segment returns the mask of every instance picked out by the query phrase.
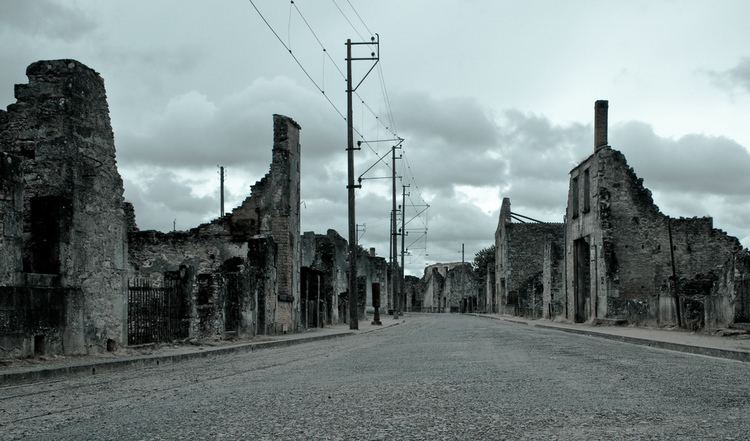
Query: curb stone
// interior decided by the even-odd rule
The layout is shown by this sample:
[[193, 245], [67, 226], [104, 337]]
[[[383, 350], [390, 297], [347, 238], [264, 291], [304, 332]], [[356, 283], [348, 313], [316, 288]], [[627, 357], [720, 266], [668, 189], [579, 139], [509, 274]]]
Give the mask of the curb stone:
[[282, 340], [250, 343], [226, 347], [220, 347], [179, 354], [163, 355], [152, 355], [116, 360], [96, 362], [86, 364], [36, 369], [23, 372], [5, 373], [0, 373], [0, 385], [11, 385], [48, 379], [60, 376], [80, 377], [86, 375], [94, 375], [105, 372], [111, 372], [133, 367], [138, 368], [151, 367], [166, 363], [174, 363], [187, 360], [234, 353], [249, 352], [258, 350], [289, 346], [310, 342], [325, 340], [354, 335], [354, 332], [341, 332], [341, 333]]
[[476, 314], [472, 314], [477, 317], [498, 320], [521, 324], [530, 325], [534, 327], [553, 330], [575, 334], [607, 339], [617, 341], [673, 351], [727, 359], [744, 362], [750, 362], [750, 352], [691, 345], [687, 344], [669, 342], [626, 336], [610, 334], [584, 329], [565, 328], [542, 324], [530, 323], [499, 317], [492, 317]]
[[0, 386], [14, 385], [48, 379], [62, 376], [77, 377], [121, 370], [128, 368], [141, 368], [158, 366], [164, 363], [174, 363], [187, 360], [234, 353], [251, 352], [259, 350], [290, 346], [309, 342], [320, 341], [380, 331], [403, 323], [399, 321], [382, 327], [360, 332], [355, 332], [348, 330], [333, 334], [260, 342], [253, 342], [225, 347], [218, 347], [180, 354], [164, 355], [150, 355], [117, 360], [104, 361], [60, 367], [40, 368], [23, 372], [5, 373], [0, 373]]

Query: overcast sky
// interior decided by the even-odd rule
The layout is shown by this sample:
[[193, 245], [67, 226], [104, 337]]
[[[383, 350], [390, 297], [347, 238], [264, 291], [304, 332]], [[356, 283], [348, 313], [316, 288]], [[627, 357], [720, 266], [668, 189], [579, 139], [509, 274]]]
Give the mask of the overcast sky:
[[[368, 29], [381, 35], [381, 67], [393, 117], [391, 124], [378, 75], [370, 75], [359, 91], [379, 120], [357, 101], [354, 113], [355, 126], [368, 140], [388, 137], [380, 121], [405, 138], [405, 158], [397, 162], [415, 205], [430, 203], [429, 213], [410, 222], [408, 244], [428, 225], [427, 241], [417, 240], [410, 250], [406, 271], [420, 275], [425, 263], [460, 260], [461, 242], [466, 244], [467, 261], [478, 250], [493, 243], [501, 197], [511, 196], [514, 211], [551, 222], [563, 220], [569, 170], [593, 150], [592, 119], [595, 99], [610, 100], [610, 144], [624, 153], [664, 213], [675, 216], [713, 216], [716, 225], [750, 246], [750, 32], [750, 1], [585, 1], [349, 0], [363, 19], [357, 18], [347, 0], [295, 0], [296, 5], [333, 58], [343, 70], [346, 38], [370, 38]], [[1, 0], [0, 7], [0, 104], [13, 103], [13, 83], [26, 83], [25, 66], [39, 59], [75, 58], [101, 73], [105, 80], [126, 198], [134, 203], [139, 227], [146, 229], [190, 228], [219, 214], [217, 163], [228, 167], [227, 210], [242, 202], [252, 184], [267, 172], [272, 150], [272, 113], [288, 114], [302, 126], [302, 230], [323, 233], [331, 227], [346, 237], [346, 124], [290, 57], [247, 0], [199, 1]], [[345, 84], [290, 1], [255, 0], [259, 9], [338, 108], [345, 113]], [[361, 243], [388, 257], [389, 181], [368, 179], [358, 194], [358, 222], [366, 225]], [[357, 156], [357, 175], [378, 158], [365, 147]], [[387, 166], [377, 166], [368, 176], [387, 176]], [[373, 144], [380, 155], [388, 152], [390, 144]], [[360, 78], [367, 66], [361, 61], [354, 69]], [[417, 208], [407, 207], [408, 220]]]

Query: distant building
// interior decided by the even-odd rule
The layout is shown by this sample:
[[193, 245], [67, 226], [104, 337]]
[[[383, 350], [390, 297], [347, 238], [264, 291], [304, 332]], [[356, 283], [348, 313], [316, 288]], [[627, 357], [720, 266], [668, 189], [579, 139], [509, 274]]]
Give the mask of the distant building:
[[[503, 198], [495, 238], [496, 251], [495, 268], [496, 303], [492, 308], [500, 313], [539, 318], [550, 315], [550, 311], [562, 300], [558, 298], [551, 299], [549, 305], [544, 305], [544, 273], [545, 254], [548, 249], [562, 248], [564, 229], [563, 223], [545, 223], [511, 212], [511, 203], [509, 198]], [[554, 283], [559, 286], [562, 280], [550, 280], [547, 284]]]

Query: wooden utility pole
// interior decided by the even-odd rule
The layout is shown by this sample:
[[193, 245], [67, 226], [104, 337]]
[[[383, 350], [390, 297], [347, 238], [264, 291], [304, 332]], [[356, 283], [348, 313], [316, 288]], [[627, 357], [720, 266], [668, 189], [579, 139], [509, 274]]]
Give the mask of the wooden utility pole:
[[225, 213], [224, 194], [224, 182], [225, 178], [224, 167], [220, 165], [220, 217], [223, 217]]
[[353, 137], [352, 66], [352, 44], [351, 39], [347, 39], [346, 45], [347, 47], [347, 137], [348, 181], [348, 208], [349, 264], [348, 296], [349, 308], [349, 323], [352, 330], [358, 329], [357, 297], [357, 270], [356, 265], [357, 237], [355, 213], [355, 188], [357, 188], [354, 183], [354, 141]]
[[[358, 329], [358, 308], [357, 301], [358, 297], [357, 286], [357, 231], [355, 213], [355, 189], [362, 186], [354, 184], [354, 151], [359, 149], [354, 147], [353, 108], [353, 94], [359, 86], [374, 68], [379, 60], [379, 35], [377, 40], [373, 36], [369, 42], [352, 42], [350, 38], [346, 40], [347, 54], [347, 91], [347, 158], [348, 180], [347, 186], [348, 194], [348, 224], [349, 246], [349, 273], [348, 288], [349, 318], [350, 330]], [[375, 62], [357, 85], [353, 87], [352, 72], [352, 62], [352, 61], [368, 60]], [[373, 51], [371, 57], [357, 58], [352, 57], [352, 45], [374, 45], [377, 49], [377, 54]]]
[[401, 217], [401, 257], [400, 280], [400, 286], [401, 288], [400, 293], [401, 303], [406, 311], [408, 303], [405, 293], [405, 277], [404, 273], [405, 269], [405, 236], [407, 235], [405, 229], [405, 206], [406, 188], [411, 186], [407, 184], [402, 186], [402, 194]]
[[396, 202], [396, 157], [395, 152], [397, 147], [395, 144], [392, 149], [392, 205], [391, 228], [392, 235], [391, 236], [392, 242], [391, 267], [392, 271], [391, 273], [394, 319], [398, 319], [399, 315], [398, 282], [399, 277], [398, 260], [396, 256], [397, 250], [397, 236], [396, 215], [397, 211]]

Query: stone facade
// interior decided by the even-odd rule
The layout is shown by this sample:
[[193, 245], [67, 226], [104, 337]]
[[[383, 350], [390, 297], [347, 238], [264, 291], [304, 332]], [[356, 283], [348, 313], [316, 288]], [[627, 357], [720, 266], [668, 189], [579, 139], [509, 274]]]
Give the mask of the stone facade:
[[[299, 227], [299, 190], [300, 162], [299, 125], [287, 116], [274, 115], [273, 157], [269, 173], [251, 187], [251, 195], [229, 214], [185, 232], [160, 233], [153, 231], [137, 231], [133, 220], [129, 220], [130, 263], [133, 276], [148, 279], [151, 286], [158, 286], [180, 271], [190, 322], [190, 336], [202, 338], [241, 334], [250, 335], [295, 332], [300, 324], [300, 267], [301, 253]], [[130, 209], [128, 219], [133, 217]]]
[[3, 347], [10, 347], [12, 357], [43, 353], [83, 354], [113, 349], [126, 341], [127, 291], [127, 250], [122, 181], [116, 167], [114, 142], [103, 80], [95, 71], [74, 60], [52, 60], [33, 63], [27, 68], [28, 84], [15, 85], [16, 102], [0, 113], [0, 148], [3, 165], [0, 169], [0, 205], [3, 237], [0, 243], [0, 333]]
[[422, 282], [420, 278], [409, 275], [404, 276], [404, 290], [406, 301], [406, 311], [421, 311], [423, 302], [424, 291]]
[[498, 226], [495, 235], [496, 254], [495, 263], [496, 304], [494, 307], [499, 313], [525, 316], [535, 318], [541, 317], [544, 309], [542, 284], [545, 250], [548, 243], [563, 244], [564, 224], [554, 223], [531, 222], [527, 223], [512, 222], [510, 198], [504, 198], [501, 205]]
[[[328, 324], [339, 324], [339, 299], [345, 297], [348, 289], [347, 241], [334, 230], [329, 229], [325, 235], [316, 234], [312, 232], [305, 232], [301, 239], [301, 252], [302, 258], [301, 265], [303, 273], [311, 270], [319, 273], [319, 287], [313, 287], [306, 276], [301, 279], [301, 302], [309, 302], [314, 301], [320, 303], [318, 314], [324, 317], [321, 322]], [[305, 303], [304, 308], [303, 321], [306, 327], [311, 327], [312, 320], [308, 311], [309, 307]], [[313, 288], [318, 291], [313, 293]], [[319, 292], [320, 297], [316, 296]]]
[[452, 262], [454, 263], [437, 263], [426, 267], [420, 286], [422, 291], [421, 298], [421, 312], [461, 312], [466, 299], [471, 298], [472, 305], [476, 304], [479, 288], [477, 281], [470, 263]]
[[[348, 252], [347, 241], [334, 230], [328, 230], [326, 235], [318, 235], [313, 232], [305, 232], [302, 237], [302, 270], [316, 280], [320, 280], [319, 288], [310, 285], [307, 280], [303, 280], [302, 292], [314, 295], [321, 309], [321, 315], [326, 317], [326, 324], [348, 323]], [[357, 254], [358, 306], [358, 318], [365, 321], [368, 313], [374, 313], [373, 292], [378, 289], [380, 297], [380, 313], [385, 314], [388, 300], [392, 294], [391, 290], [389, 266], [385, 258], [377, 256], [373, 247], [368, 251], [360, 248]], [[316, 298], [319, 291], [320, 301]], [[315, 278], [317, 273], [319, 273], [319, 279]], [[313, 319], [308, 321], [317, 323]]]
[[564, 287], [564, 267], [563, 244], [553, 240], [548, 240], [545, 244], [542, 276], [543, 296], [542, 317], [546, 319], [564, 318], [566, 309], [566, 297]]
[[[738, 254], [742, 249], [738, 240], [713, 227], [711, 218], [674, 219], [664, 215], [654, 203], [650, 192], [628, 164], [623, 154], [606, 144], [606, 133], [594, 135], [598, 141], [594, 153], [571, 171], [566, 218], [565, 270], [567, 298], [567, 319], [578, 322], [588, 322], [600, 319], [624, 319], [631, 323], [650, 325], [680, 325], [690, 328], [700, 328], [709, 323], [715, 326], [725, 326], [733, 322], [737, 314], [739, 292], [729, 280], [744, 280], [748, 277], [741, 265], [737, 265]], [[606, 127], [606, 102], [599, 101], [596, 105], [596, 127]]]

